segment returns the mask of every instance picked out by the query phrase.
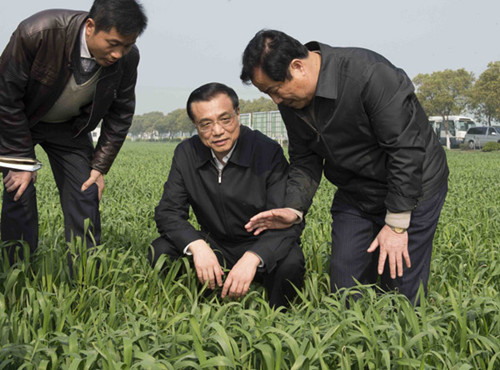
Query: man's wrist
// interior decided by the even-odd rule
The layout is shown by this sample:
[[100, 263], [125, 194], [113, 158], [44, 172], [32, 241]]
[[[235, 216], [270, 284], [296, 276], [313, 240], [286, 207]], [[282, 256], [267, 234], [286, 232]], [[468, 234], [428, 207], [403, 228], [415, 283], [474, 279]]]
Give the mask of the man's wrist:
[[285, 208], [295, 213], [297, 217], [297, 219], [292, 223], [294, 224], [298, 224], [302, 222], [303, 216], [303, 212], [300, 211], [296, 209], [288, 207]]
[[398, 234], [402, 234], [406, 232], [407, 230], [407, 228], [404, 228], [395, 226], [387, 225], [388, 226], [392, 229], [391, 230]]
[[192, 255], [196, 253], [196, 252], [200, 250], [200, 248], [205, 248], [203, 247], [208, 246], [204, 240], [202, 239], [198, 239], [190, 243], [185, 247], [184, 252], [187, 255]]
[[250, 259], [250, 261], [249, 261], [256, 269], [263, 264], [263, 262], [259, 255], [258, 255], [254, 252], [250, 251], [246, 251], [245, 254], [247, 259]]

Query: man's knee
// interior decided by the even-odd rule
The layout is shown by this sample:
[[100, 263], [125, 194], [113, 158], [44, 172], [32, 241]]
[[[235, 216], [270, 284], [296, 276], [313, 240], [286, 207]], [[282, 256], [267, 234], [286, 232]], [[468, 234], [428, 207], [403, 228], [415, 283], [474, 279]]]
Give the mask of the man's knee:
[[302, 282], [305, 271], [305, 261], [304, 256], [302, 250], [297, 243], [291, 250], [287, 256], [282, 260], [277, 263], [275, 277], [276, 281], [292, 281], [295, 285], [303, 283]]
[[153, 241], [148, 249], [148, 259], [152, 267], [154, 267], [158, 261], [161, 255], [165, 254], [169, 259], [174, 260], [180, 257], [179, 253], [172, 243], [164, 238], [160, 237]]

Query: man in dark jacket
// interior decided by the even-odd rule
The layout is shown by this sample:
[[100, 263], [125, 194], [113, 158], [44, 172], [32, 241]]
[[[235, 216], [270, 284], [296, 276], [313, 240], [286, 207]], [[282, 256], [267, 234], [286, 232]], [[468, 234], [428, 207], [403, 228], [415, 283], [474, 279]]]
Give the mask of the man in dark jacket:
[[[10, 157], [35, 158], [35, 147], [38, 143], [47, 153], [58, 189], [65, 220], [66, 239], [70, 240], [73, 236], [86, 237], [88, 244], [92, 239], [89, 233], [85, 234], [84, 219], [90, 219], [92, 233], [96, 243], [100, 243], [100, 226], [99, 203], [104, 186], [103, 175], [108, 172], [125, 138], [131, 123], [135, 107], [135, 87], [139, 57], [135, 42], [146, 26], [147, 20], [141, 5], [134, 0], [95, 0], [90, 12], [66, 10], [45, 10], [22, 21], [13, 34], [0, 59], [0, 155]], [[38, 232], [38, 220], [35, 187], [36, 172], [17, 171], [3, 168], [4, 185], [1, 228], [2, 241], [25, 239], [32, 251], [37, 248]], [[101, 133], [95, 150], [90, 133], [102, 119]], [[11, 260], [13, 248], [9, 252]]]
[[[284, 202], [288, 164], [279, 145], [261, 133], [240, 125], [238, 97], [233, 89], [218, 83], [210, 83], [202, 86], [191, 93], [187, 103], [188, 115], [196, 126], [198, 134], [178, 145], [175, 151], [168, 179], [165, 184], [162, 198], [155, 211], [155, 218], [161, 237], [155, 240], [148, 256], [154, 266], [161, 254], [166, 254], [172, 259], [191, 253], [200, 283], [207, 282], [210, 289], [223, 286], [221, 296], [241, 297], [246, 294], [257, 273], [265, 285], [271, 306], [285, 306], [296, 293], [294, 288], [302, 285], [304, 270], [304, 258], [298, 242], [303, 225], [297, 225], [285, 230], [270, 230], [256, 237], [245, 230], [244, 225], [252, 215], [265, 210], [283, 206]], [[196, 230], [188, 220], [190, 205], [202, 230]], [[230, 269], [223, 285], [223, 272], [222, 265]]]
[[333, 290], [354, 285], [356, 280], [362, 283], [376, 283], [377, 273], [381, 275], [383, 289], [397, 289], [415, 302], [420, 282], [426, 288], [429, 272], [433, 237], [447, 190], [448, 171], [445, 154], [430, 126], [426, 116], [414, 93], [413, 85], [406, 74], [377, 53], [361, 48], [336, 48], [315, 42], [304, 45], [282, 32], [263, 29], [250, 41], [243, 55], [243, 67], [241, 78], [246, 83], [252, 82], [261, 91], [268, 94], [278, 105], [289, 134], [290, 173], [287, 188], [286, 209], [275, 210], [256, 215], [246, 226], [248, 230], [258, 233], [265, 229], [290, 226], [307, 211], [323, 173], [338, 188], [332, 206], [332, 229], [331, 286]]

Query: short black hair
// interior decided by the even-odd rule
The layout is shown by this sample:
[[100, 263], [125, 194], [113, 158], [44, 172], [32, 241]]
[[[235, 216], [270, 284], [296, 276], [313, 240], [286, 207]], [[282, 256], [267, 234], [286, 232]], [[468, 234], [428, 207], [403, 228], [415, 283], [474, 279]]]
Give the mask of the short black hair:
[[96, 33], [100, 31], [108, 32], [114, 27], [119, 34], [124, 36], [136, 34], [138, 35], [142, 34], [146, 27], [148, 21], [143, 8], [136, 0], [95, 0], [91, 8], [88, 16], [95, 21], [95, 31]]
[[231, 99], [233, 107], [235, 111], [239, 108], [239, 100], [237, 95], [235, 91], [231, 88], [221, 83], [212, 82], [201, 86], [194, 90], [190, 95], [188, 99], [186, 107], [187, 113], [192, 122], [194, 122], [194, 118], [191, 107], [193, 102], [204, 101], [210, 101], [215, 97], [220, 94], [225, 94]]
[[249, 84], [253, 78], [255, 68], [259, 67], [270, 78], [275, 81], [283, 81], [291, 79], [289, 68], [290, 64], [293, 59], [303, 59], [308, 57], [308, 50], [302, 43], [288, 35], [280, 31], [263, 29], [256, 33], [245, 49], [242, 58], [242, 71], [240, 77], [244, 83]]

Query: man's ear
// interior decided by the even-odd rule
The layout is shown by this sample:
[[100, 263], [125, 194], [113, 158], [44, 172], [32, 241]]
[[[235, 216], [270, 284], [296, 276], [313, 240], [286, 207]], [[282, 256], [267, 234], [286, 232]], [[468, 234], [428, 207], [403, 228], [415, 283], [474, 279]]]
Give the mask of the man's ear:
[[289, 70], [293, 77], [294, 73], [299, 73], [302, 75], [304, 75], [306, 71], [305, 64], [304, 60], [296, 58], [296, 59], [291, 60]]
[[86, 21], [85, 26], [85, 33], [86, 37], [88, 37], [92, 36], [95, 32], [95, 22], [92, 18], [88, 18]]

